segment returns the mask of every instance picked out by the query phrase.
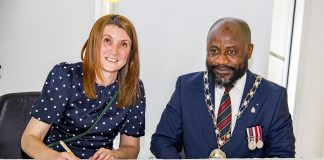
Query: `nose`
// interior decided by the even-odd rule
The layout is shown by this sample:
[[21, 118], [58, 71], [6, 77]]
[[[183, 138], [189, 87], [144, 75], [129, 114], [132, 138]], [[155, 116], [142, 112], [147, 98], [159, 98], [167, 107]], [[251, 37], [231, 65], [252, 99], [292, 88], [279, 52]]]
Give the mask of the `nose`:
[[118, 52], [118, 48], [117, 44], [112, 44], [112, 46], [111, 44], [109, 48], [110, 54], [116, 55]]
[[224, 52], [220, 54], [218, 58], [219, 65], [220, 64], [228, 64], [229, 60], [226, 53]]

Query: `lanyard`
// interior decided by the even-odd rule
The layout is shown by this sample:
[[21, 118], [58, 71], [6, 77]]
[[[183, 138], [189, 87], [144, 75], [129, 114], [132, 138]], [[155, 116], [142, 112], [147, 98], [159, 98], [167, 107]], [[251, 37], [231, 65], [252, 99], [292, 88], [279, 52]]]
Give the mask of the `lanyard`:
[[[118, 95], [118, 91], [116, 91], [116, 92], [112, 98], [108, 103], [104, 109], [96, 120], [89, 129], [88, 129], [84, 132], [78, 135], [65, 139], [61, 140], [64, 142], [68, 142], [76, 140], [84, 136], [85, 135], [90, 133], [93, 128], [97, 125], [103, 116], [105, 113], [106, 115], [106, 113], [108, 109], [111, 105], [117, 96]], [[52, 147], [59, 144], [59, 141], [55, 142], [54, 142], [47, 145], [48, 147]]]

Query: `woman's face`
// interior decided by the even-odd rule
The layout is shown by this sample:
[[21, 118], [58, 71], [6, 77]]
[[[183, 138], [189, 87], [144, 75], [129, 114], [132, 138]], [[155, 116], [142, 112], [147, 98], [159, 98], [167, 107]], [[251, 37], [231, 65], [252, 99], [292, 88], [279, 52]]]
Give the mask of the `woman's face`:
[[111, 25], [106, 25], [104, 29], [100, 47], [100, 61], [102, 69], [103, 75], [112, 75], [110, 74], [116, 75], [117, 73], [126, 63], [130, 53], [132, 43], [130, 38], [124, 30], [116, 25], [110, 24]]

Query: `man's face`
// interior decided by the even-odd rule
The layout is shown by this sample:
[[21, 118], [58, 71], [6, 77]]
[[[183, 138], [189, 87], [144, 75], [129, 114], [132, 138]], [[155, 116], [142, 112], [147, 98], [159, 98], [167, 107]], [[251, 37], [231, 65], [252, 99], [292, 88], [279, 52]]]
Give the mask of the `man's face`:
[[248, 59], [252, 56], [253, 45], [249, 43], [240, 31], [239, 27], [231, 25], [224, 25], [220, 24], [215, 26], [210, 32], [208, 36], [207, 43], [207, 58], [206, 63], [209, 73], [211, 73], [215, 80], [216, 87], [233, 87], [237, 80], [244, 75], [247, 70], [248, 66]]

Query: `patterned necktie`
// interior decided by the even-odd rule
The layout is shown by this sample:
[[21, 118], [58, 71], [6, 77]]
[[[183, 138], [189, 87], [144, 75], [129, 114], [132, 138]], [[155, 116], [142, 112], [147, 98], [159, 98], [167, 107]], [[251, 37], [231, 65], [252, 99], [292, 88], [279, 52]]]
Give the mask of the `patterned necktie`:
[[231, 88], [226, 88], [222, 97], [220, 106], [218, 110], [217, 121], [217, 128], [218, 136], [217, 134], [218, 141], [220, 146], [222, 146], [230, 139], [231, 133], [231, 126], [232, 116], [231, 105], [231, 101], [230, 97], [229, 92]]

